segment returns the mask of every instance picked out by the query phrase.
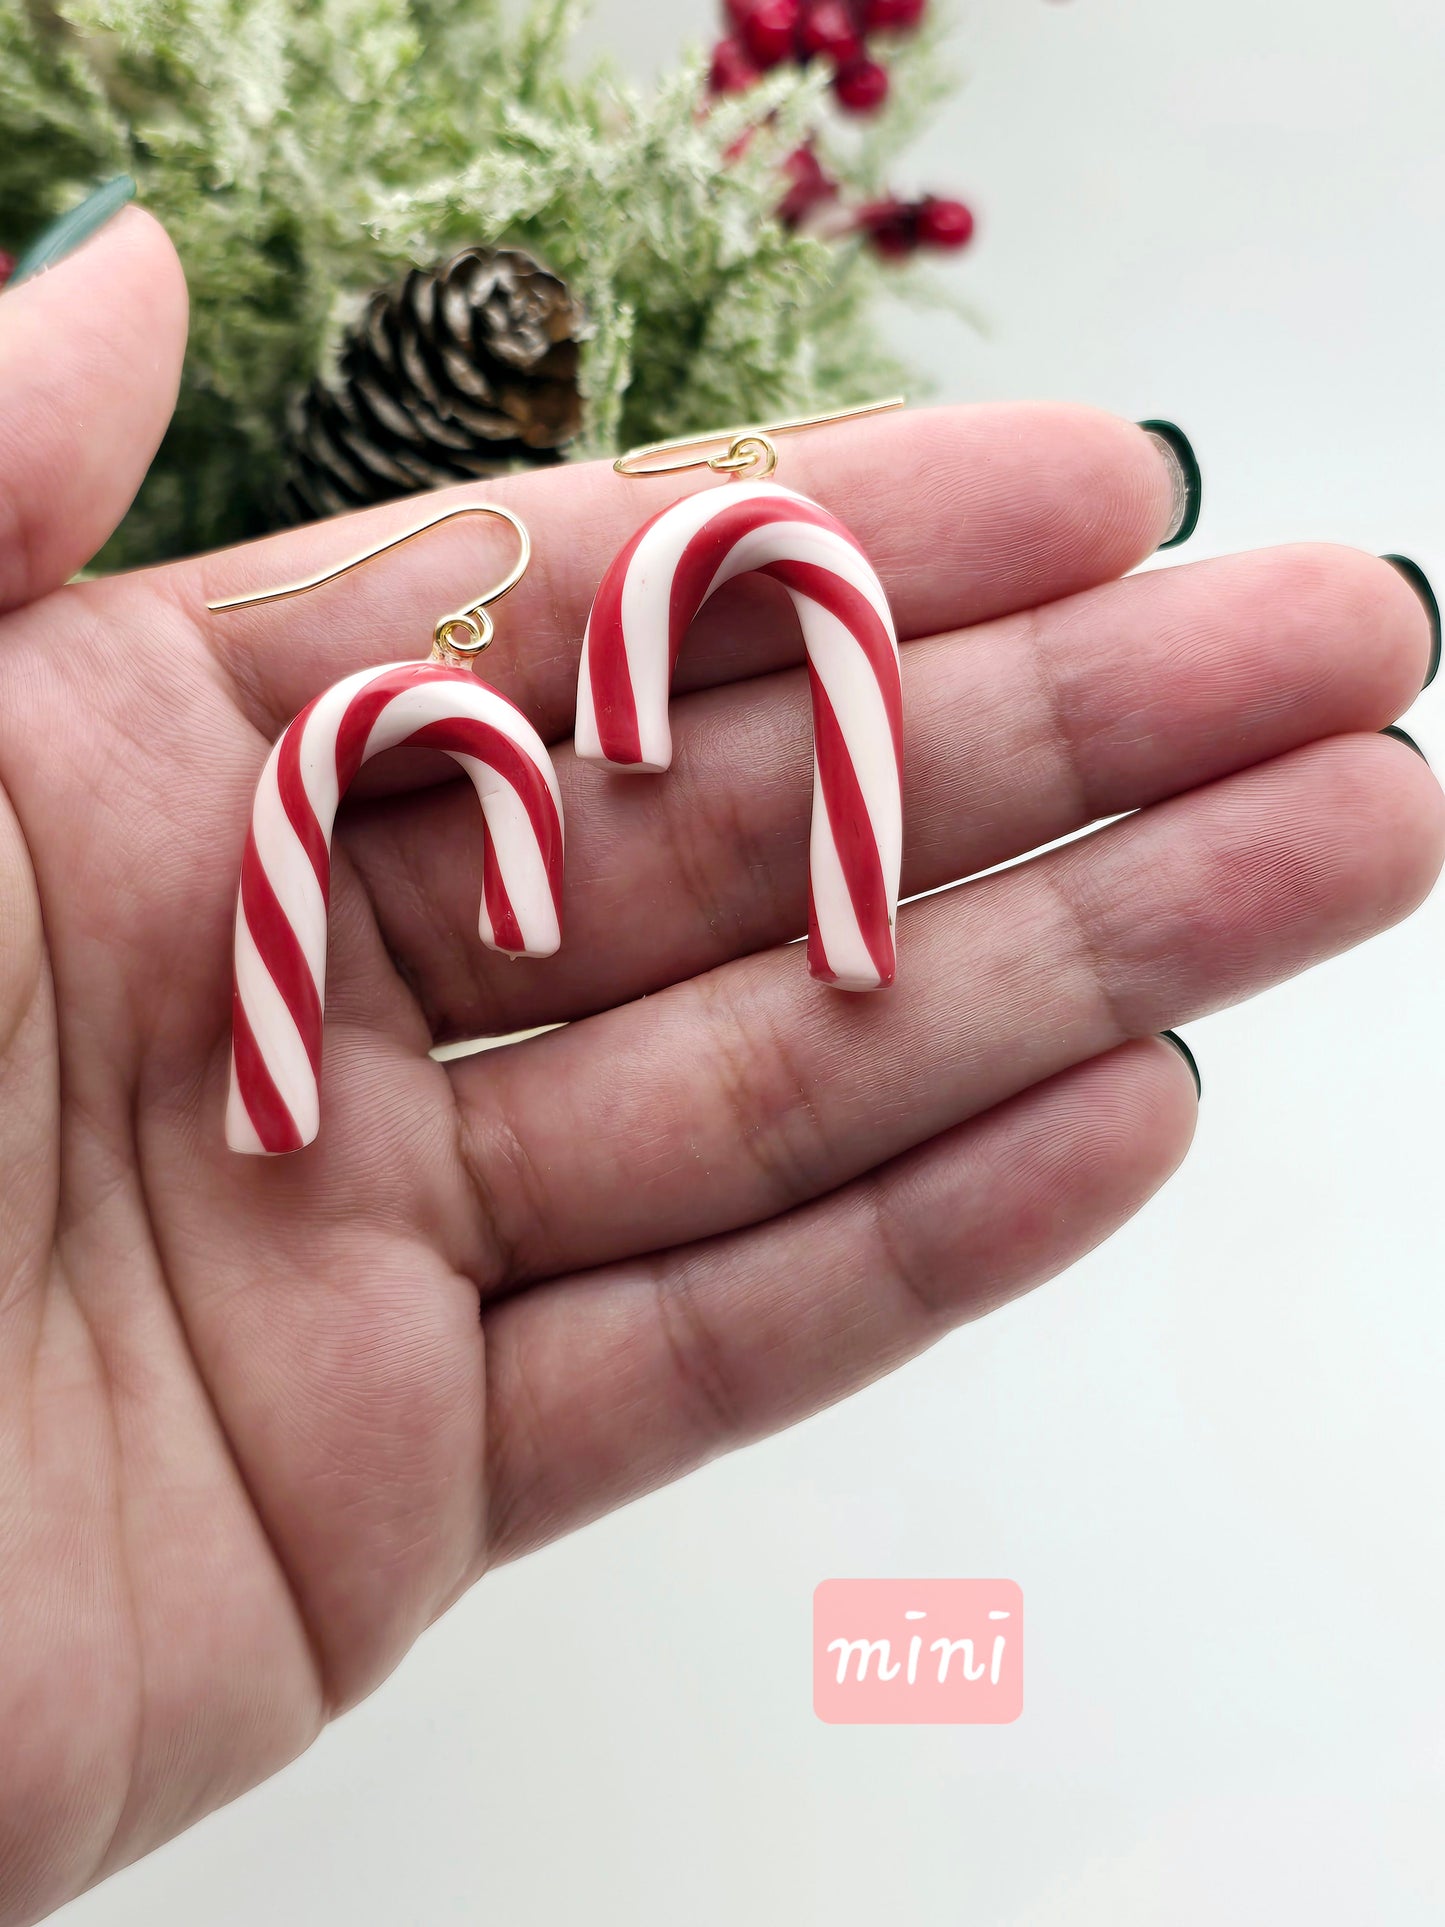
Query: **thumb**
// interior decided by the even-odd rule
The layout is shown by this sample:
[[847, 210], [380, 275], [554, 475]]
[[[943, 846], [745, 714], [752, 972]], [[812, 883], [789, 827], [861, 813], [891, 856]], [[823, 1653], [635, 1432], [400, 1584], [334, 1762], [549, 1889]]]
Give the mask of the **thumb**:
[[124, 515], [162, 438], [174, 405], [186, 339], [187, 297], [181, 265], [163, 229], [142, 210], [127, 208], [74, 253], [0, 293], [0, 612], [31, 602], [63, 583], [103, 545]]

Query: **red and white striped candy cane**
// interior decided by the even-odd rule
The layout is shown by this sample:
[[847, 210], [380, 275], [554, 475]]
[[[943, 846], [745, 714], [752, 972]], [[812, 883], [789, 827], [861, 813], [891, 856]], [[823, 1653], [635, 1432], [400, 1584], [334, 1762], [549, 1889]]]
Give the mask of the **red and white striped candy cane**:
[[301, 712], [278, 742], [260, 778], [244, 857], [236, 926], [232, 1074], [226, 1136], [233, 1151], [258, 1154], [297, 1151], [317, 1137], [332, 830], [340, 800], [364, 761], [385, 750], [403, 746], [444, 750], [465, 770], [478, 792], [485, 824], [480, 935], [486, 946], [514, 955], [549, 956], [559, 948], [564, 829], [555, 774], [545, 745], [518, 709], [466, 669], [412, 661], [364, 671], [339, 682]]
[[884, 590], [860, 546], [838, 519], [807, 499], [770, 482], [750, 482], [704, 491], [676, 503], [644, 525], [609, 567], [595, 598], [582, 654], [576, 735], [578, 754], [622, 771], [665, 771], [673, 755], [667, 708], [670, 682], [684, 635], [700, 608], [721, 584], [748, 571], [769, 575], [787, 588], [800, 619], [809, 664], [814, 720], [815, 779], [810, 862], [809, 966], [814, 976], [847, 990], [872, 990], [892, 983], [896, 967], [894, 934], [901, 862], [901, 688], [896, 634]]

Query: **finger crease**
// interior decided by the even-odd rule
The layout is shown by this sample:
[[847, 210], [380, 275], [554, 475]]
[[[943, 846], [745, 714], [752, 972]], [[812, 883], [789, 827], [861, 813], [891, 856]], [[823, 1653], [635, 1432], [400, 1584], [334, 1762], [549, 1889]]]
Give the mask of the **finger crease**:
[[1032, 669], [1037, 701], [1045, 716], [1048, 739], [1055, 749], [1057, 765], [1069, 792], [1071, 820], [1081, 825], [1095, 821], [1098, 816], [1077, 726], [1046, 636], [1046, 627], [1038, 610], [1029, 610], [1018, 618], [1025, 651]]
[[745, 1014], [720, 989], [715, 1000], [722, 1005], [723, 1022], [716, 1026], [715, 1080], [735, 1129], [737, 1144], [765, 1179], [773, 1212], [790, 1207], [817, 1194], [828, 1159], [828, 1139], [802, 1060], [782, 1027], [768, 1018], [758, 1003]]
[[891, 1278], [908, 1306], [912, 1307], [924, 1329], [931, 1332], [945, 1322], [942, 1308], [930, 1290], [933, 1276], [917, 1263], [916, 1251], [905, 1256], [905, 1244], [898, 1232], [898, 1214], [896, 1208], [896, 1181], [875, 1173], [860, 1186], [860, 1196], [867, 1213], [869, 1232], [881, 1255], [885, 1274]]
[[489, 1296], [503, 1283], [515, 1283], [525, 1275], [522, 1240], [507, 1230], [499, 1198], [500, 1188], [493, 1172], [505, 1171], [523, 1194], [531, 1221], [539, 1226], [547, 1222], [548, 1200], [545, 1186], [521, 1138], [499, 1106], [492, 1109], [484, 1128], [474, 1113], [457, 1102], [457, 1143], [459, 1160], [480, 1221], [477, 1235], [485, 1260], [473, 1269], [474, 1282]]
[[736, 1439], [743, 1431], [743, 1415], [731, 1376], [724, 1363], [725, 1349], [698, 1304], [694, 1290], [685, 1280], [658, 1271], [655, 1294], [658, 1327], [687, 1403], [700, 1422], [696, 1429], [703, 1440], [711, 1444]]
[[1108, 949], [1099, 939], [1089, 914], [1051, 863], [1046, 860], [1036, 866], [1035, 873], [1063, 915], [1072, 941], [1072, 949], [1081, 966], [1081, 974], [1092, 989], [1092, 997], [1105, 1035], [1086, 1055], [1095, 1056], [1131, 1038], [1136, 1033], [1125, 1020], [1120, 997], [1112, 982], [1112, 969]]

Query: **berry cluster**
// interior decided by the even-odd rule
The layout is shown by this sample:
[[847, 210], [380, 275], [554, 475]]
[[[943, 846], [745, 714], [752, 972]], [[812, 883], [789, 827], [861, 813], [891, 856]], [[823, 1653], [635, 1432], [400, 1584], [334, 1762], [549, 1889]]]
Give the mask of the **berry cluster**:
[[768, 71], [788, 61], [827, 60], [833, 67], [832, 88], [842, 108], [850, 113], [867, 115], [881, 109], [889, 94], [889, 74], [869, 49], [870, 34], [908, 32], [920, 26], [928, 0], [723, 0], [732, 32], [715, 47], [709, 81], [714, 94], [744, 93]]
[[890, 259], [903, 259], [923, 247], [951, 251], [966, 246], [974, 232], [974, 215], [961, 201], [930, 195], [913, 203], [891, 198], [865, 206], [857, 212], [856, 224], [879, 254]]
[[[869, 35], [915, 31], [927, 12], [927, 0], [722, 0], [731, 31], [714, 49], [708, 83], [714, 97], [747, 92], [769, 71], [786, 62], [826, 61], [832, 65], [832, 90], [842, 110], [853, 115], [870, 115], [882, 109], [891, 90], [888, 71], [870, 50]], [[971, 240], [975, 217], [962, 202], [931, 195], [913, 203], [891, 198], [846, 213], [837, 230], [860, 232], [883, 259], [900, 260], [923, 248], [955, 250]], [[785, 189], [777, 209], [780, 220], [798, 227], [838, 201], [840, 190], [809, 141], [796, 149], [784, 163]]]

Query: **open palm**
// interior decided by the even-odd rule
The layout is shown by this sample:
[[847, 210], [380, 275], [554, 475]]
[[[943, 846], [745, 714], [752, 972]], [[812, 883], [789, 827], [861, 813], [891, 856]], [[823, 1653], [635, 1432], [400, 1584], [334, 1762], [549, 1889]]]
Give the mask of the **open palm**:
[[[1422, 605], [1394, 570], [1348, 550], [1293, 549], [1119, 580], [1165, 533], [1171, 485], [1154, 445], [1131, 424], [1059, 407], [951, 410], [818, 434], [790, 449], [785, 480], [842, 514], [875, 559], [900, 620], [909, 753], [906, 891], [977, 879], [902, 912], [898, 987], [868, 1000], [823, 991], [805, 973], [809, 704], [794, 623], [764, 584], [741, 584], [702, 619], [682, 661], [671, 775], [626, 781], [575, 764], [567, 745], [581, 631], [595, 580], [628, 533], [677, 489], [578, 467], [496, 487], [529, 521], [539, 555], [484, 666], [555, 745], [570, 830], [563, 952], [550, 962], [508, 963], [476, 942], [481, 827], [470, 790], [423, 760], [386, 759], [338, 828], [321, 1141], [292, 1160], [241, 1160], [224, 1149], [231, 919], [249, 798], [269, 745], [299, 707], [341, 674], [425, 651], [434, 618], [497, 573], [498, 538], [465, 522], [300, 605], [210, 618], [205, 603], [320, 568], [416, 516], [408, 506], [140, 576], [62, 587], [121, 514], [165, 423], [184, 338], [184, 289], [167, 241], [135, 211], [67, 263], [0, 300], [0, 787], [0, 1922], [28, 1921], [277, 1768], [387, 1673], [421, 1630], [485, 1569], [840, 1395], [1070, 1261], [1126, 1219], [1182, 1157], [1195, 1113], [1186, 1066], [1153, 1032], [1254, 991], [1386, 926], [1425, 894], [1442, 855], [1442, 799], [1421, 760], [1375, 733], [1415, 698], [1432, 645]], [[430, 1045], [560, 1024], [527, 1042], [441, 1064]], [[995, 867], [1110, 817], [1125, 819], [1009, 869]]]

